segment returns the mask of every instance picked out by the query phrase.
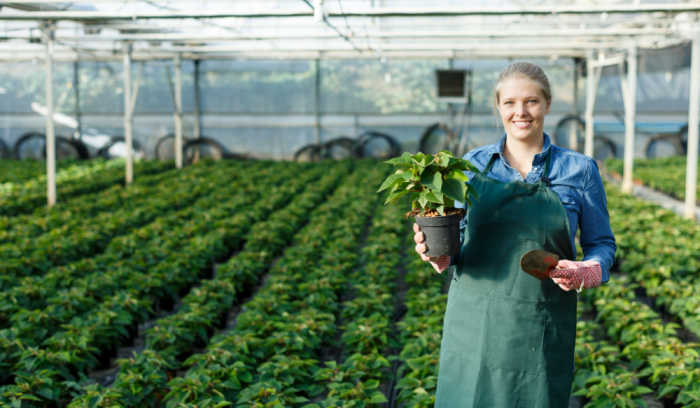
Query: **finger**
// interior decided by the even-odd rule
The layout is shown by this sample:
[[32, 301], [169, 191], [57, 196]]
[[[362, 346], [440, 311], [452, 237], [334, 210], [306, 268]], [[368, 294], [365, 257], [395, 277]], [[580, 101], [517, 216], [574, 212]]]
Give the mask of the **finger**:
[[415, 250], [419, 253], [423, 254], [424, 253], [427, 251], [427, 248], [425, 244], [424, 243], [420, 243], [415, 246]]
[[424, 254], [423, 253], [419, 253], [420, 258], [424, 261], [430, 261], [430, 258]]
[[418, 244], [422, 243], [425, 240], [423, 232], [418, 232], [414, 234], [414, 242]]
[[421, 231], [420, 228], [417, 223], [414, 223], [413, 226], [413, 231], [416, 232], [416, 233]]

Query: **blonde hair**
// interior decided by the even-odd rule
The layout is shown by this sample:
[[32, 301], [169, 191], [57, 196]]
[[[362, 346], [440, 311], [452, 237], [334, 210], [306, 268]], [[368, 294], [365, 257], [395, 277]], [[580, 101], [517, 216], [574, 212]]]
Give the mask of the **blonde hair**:
[[551, 103], [551, 88], [547, 77], [543, 70], [537, 65], [527, 62], [515, 62], [506, 67], [500, 74], [495, 87], [495, 105], [498, 106], [500, 93], [500, 85], [507, 79], [517, 76], [521, 76], [536, 82], [539, 86], [548, 105]]

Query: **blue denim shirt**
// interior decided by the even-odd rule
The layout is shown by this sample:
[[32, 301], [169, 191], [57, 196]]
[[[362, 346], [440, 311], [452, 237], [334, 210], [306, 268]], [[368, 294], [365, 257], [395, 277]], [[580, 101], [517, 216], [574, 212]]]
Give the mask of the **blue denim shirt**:
[[[592, 159], [582, 154], [552, 144], [549, 137], [545, 132], [543, 150], [534, 157], [531, 170], [524, 180], [518, 171], [509, 165], [504, 155], [505, 135], [498, 143], [480, 147], [467, 153], [464, 157], [482, 171], [495, 153], [499, 156], [487, 176], [503, 182], [519, 180], [528, 183], [537, 183], [541, 178], [544, 168], [547, 151], [551, 150], [549, 178], [551, 184], [550, 188], [559, 196], [566, 210], [570, 224], [572, 247], [576, 253], [575, 238], [579, 226], [581, 231], [579, 242], [583, 250], [584, 260], [597, 260], [601, 265], [603, 282], [609, 281], [609, 272], [614, 260], [616, 245], [614, 237], [610, 227], [606, 196], [596, 162]], [[465, 226], [462, 222], [461, 231], [463, 236]], [[465, 207], [461, 202], [455, 205]]]

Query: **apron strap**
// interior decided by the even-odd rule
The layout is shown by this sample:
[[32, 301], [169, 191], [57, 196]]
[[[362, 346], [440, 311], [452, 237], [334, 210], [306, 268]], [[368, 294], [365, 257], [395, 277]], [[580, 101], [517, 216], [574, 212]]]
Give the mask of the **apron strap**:
[[486, 175], [489, 173], [494, 164], [496, 159], [498, 156], [495, 152], [491, 157], [489, 161], [483, 171], [483, 174]]

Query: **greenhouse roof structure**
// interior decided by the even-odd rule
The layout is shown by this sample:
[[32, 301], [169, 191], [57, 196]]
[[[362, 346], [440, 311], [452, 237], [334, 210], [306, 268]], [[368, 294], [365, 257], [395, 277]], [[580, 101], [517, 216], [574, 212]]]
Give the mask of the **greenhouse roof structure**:
[[237, 58], [334, 58], [380, 57], [391, 58], [529, 56], [556, 56], [585, 57], [590, 50], [618, 50], [630, 47], [657, 48], [685, 42], [695, 35], [700, 1], [599, 1], [591, 0], [570, 2], [505, 0], [464, 2], [449, 0], [427, 2], [408, 0], [264, 0], [254, 2], [208, 1], [143, 1], [105, 1], [93, 2], [25, 1], [3, 2], [0, 11], [0, 60], [39, 59], [43, 54], [42, 33], [50, 29], [55, 37], [54, 60], [116, 59], [122, 53], [124, 43], [131, 43], [133, 60], [169, 58], [176, 54], [186, 59]]
[[[574, 58], [579, 62], [586, 61], [586, 154], [593, 156], [593, 113], [596, 90], [603, 66], [619, 66], [625, 109], [625, 166], [623, 190], [631, 191], [635, 124], [638, 51], [692, 44], [690, 71], [690, 101], [688, 111], [688, 170], [686, 180], [686, 213], [689, 217], [695, 210], [694, 190], [697, 177], [698, 118], [700, 109], [700, 1], [580, 0], [565, 3], [551, 0], [471, 0], [436, 0], [429, 2], [413, 0], [260, 0], [253, 2], [212, 0], [194, 1], [184, 0], [96, 1], [92, 2], [32, 1], [0, 2], [0, 62], [46, 61], [46, 118], [54, 118], [51, 68], [54, 62], [123, 60], [125, 108], [124, 130], [127, 147], [127, 184], [131, 179], [131, 124], [135, 97], [131, 96], [131, 61], [170, 60], [175, 61], [175, 146], [181, 146], [182, 128], [182, 109], [180, 64], [182, 60], [242, 59], [400, 59], [551, 58]], [[47, 119], [46, 124], [49, 205], [56, 201], [52, 175], [53, 123]], [[176, 147], [176, 164], [182, 166], [181, 150]]]

